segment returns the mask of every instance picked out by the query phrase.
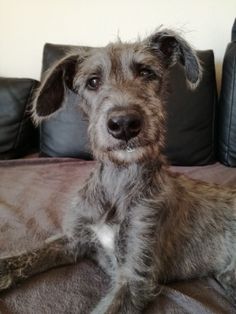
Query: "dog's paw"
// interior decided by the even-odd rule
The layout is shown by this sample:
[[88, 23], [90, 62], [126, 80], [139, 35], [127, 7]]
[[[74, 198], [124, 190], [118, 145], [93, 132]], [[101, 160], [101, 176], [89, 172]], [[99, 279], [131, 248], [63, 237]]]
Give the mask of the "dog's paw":
[[6, 260], [2, 259], [0, 259], [0, 291], [6, 290], [7, 289], [11, 287], [13, 283], [13, 276], [10, 272], [7, 266]]

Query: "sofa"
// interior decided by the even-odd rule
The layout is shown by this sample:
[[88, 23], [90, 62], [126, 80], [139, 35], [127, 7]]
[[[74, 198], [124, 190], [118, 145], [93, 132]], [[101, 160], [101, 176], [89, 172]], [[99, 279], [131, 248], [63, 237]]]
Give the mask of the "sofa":
[[[35, 127], [30, 119], [32, 98], [39, 82], [30, 79], [0, 78], [0, 257], [16, 254], [40, 246], [46, 238], [60, 232], [64, 215], [69, 208], [70, 200], [96, 165], [91, 152], [87, 135], [87, 121], [78, 109], [79, 97], [69, 90], [63, 105], [63, 109], [49, 119], [42, 122], [39, 127]], [[203, 78], [197, 90], [191, 91], [187, 88], [181, 66], [177, 65], [170, 72], [169, 94], [166, 100], [167, 120], [167, 135], [165, 153], [169, 159], [171, 171], [180, 172], [195, 179], [231, 186], [236, 185], [236, 20], [232, 30], [232, 40], [227, 47], [224, 59], [221, 91], [219, 99], [217, 93], [213, 50], [197, 51], [203, 66]], [[109, 278], [91, 261], [85, 259], [76, 264], [57, 268], [35, 276], [0, 294], [0, 313], [5, 314], [68, 314], [89, 313], [95, 302], [99, 300], [109, 286]], [[147, 309], [147, 314], [162, 313], [172, 314], [177, 313], [236, 313], [236, 309], [225, 294], [223, 289], [215, 279], [210, 277], [180, 282], [175, 282], [164, 285], [154, 301]], [[43, 53], [42, 75], [57, 60], [73, 47], [62, 45], [46, 44]], [[88, 46], [81, 49], [94, 49]], [[91, 283], [89, 290], [87, 282]]]

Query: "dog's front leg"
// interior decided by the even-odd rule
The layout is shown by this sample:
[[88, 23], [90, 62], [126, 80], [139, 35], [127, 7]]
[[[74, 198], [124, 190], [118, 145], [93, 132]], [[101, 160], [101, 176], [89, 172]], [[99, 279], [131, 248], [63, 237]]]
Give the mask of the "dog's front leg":
[[92, 312], [92, 314], [139, 314], [143, 312], [147, 305], [153, 298], [157, 293], [157, 286], [154, 287], [146, 282], [134, 281], [128, 281], [124, 280], [123, 283], [119, 282], [114, 285], [107, 294], [98, 304]]
[[136, 307], [132, 297], [129, 285], [126, 283], [122, 283], [124, 284], [117, 284], [113, 287], [110, 290], [106, 295], [99, 303], [92, 312], [92, 314], [132, 314], [130, 313], [135, 314], [141, 313], [139, 308]]
[[[114, 271], [111, 286], [108, 292], [101, 300], [91, 314], [139, 314], [143, 312], [147, 306], [156, 296], [160, 291], [160, 287], [157, 283], [156, 274], [153, 268], [154, 262], [149, 265], [140, 266], [136, 259], [134, 258], [130, 254], [131, 259], [123, 264], [114, 268]], [[140, 252], [138, 261], [144, 261], [146, 252]]]
[[51, 268], [72, 263], [75, 262], [75, 256], [70, 248], [68, 240], [66, 236], [62, 235], [58, 235], [51, 238], [47, 239], [42, 247], [15, 256], [7, 257], [0, 258], [0, 291], [7, 289], [14, 285], [18, 282], [23, 280], [36, 274], [47, 270]]

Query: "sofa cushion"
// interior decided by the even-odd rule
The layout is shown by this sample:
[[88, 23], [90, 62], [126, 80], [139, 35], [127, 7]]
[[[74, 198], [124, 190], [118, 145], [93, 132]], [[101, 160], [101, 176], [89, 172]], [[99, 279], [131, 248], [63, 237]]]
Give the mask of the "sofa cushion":
[[[203, 64], [204, 70], [203, 75], [203, 79], [196, 91], [190, 91], [186, 85], [183, 69], [178, 65], [173, 68], [170, 74], [170, 94], [167, 100], [168, 121], [166, 153], [171, 163], [177, 165], [202, 165], [214, 162], [214, 120], [217, 95], [216, 94], [216, 89], [214, 59], [213, 51], [199, 51], [199, 56]], [[40, 131], [40, 146], [42, 155], [53, 156], [76, 157], [89, 159], [91, 156], [86, 132], [87, 124], [78, 108], [79, 98], [72, 93], [68, 92], [63, 108], [52, 117], [42, 123]], [[46, 44], [44, 48], [42, 73], [46, 70], [57, 60], [66, 54], [73, 46]], [[87, 46], [83, 49], [89, 49]]]
[[215, 158], [215, 112], [217, 104], [217, 94], [215, 72], [214, 53], [210, 50], [205, 51], [198, 51], [198, 55], [201, 61], [203, 69], [203, 77], [197, 89], [193, 91], [186, 87], [185, 77], [181, 66], [177, 64], [171, 71], [170, 76], [170, 92], [167, 101], [167, 128], [166, 153], [172, 165], [184, 165], [188, 166], [199, 165], [205, 165], [214, 162]]
[[[59, 157], [71, 157], [83, 159], [88, 160], [92, 159], [92, 155], [89, 148], [89, 143], [87, 135], [87, 126], [88, 128], [87, 120], [84, 119], [83, 114], [79, 111], [78, 107], [79, 97], [75, 94], [68, 90], [66, 100], [62, 110], [58, 111], [53, 117], [48, 120], [44, 120], [41, 124], [40, 129], [40, 156]], [[69, 105], [67, 100], [69, 97]]]
[[224, 164], [228, 166], [236, 166], [236, 34], [236, 19], [234, 25], [232, 32], [232, 42], [228, 44], [225, 54], [223, 64], [222, 85], [221, 90], [219, 112], [219, 116], [218, 118], [220, 127], [219, 130], [219, 135], [218, 152], [219, 160]]
[[11, 159], [20, 157], [32, 151], [37, 145], [37, 132], [30, 119], [30, 102], [33, 90], [37, 86], [37, 81], [30, 79], [8, 78], [0, 77], [0, 159]]

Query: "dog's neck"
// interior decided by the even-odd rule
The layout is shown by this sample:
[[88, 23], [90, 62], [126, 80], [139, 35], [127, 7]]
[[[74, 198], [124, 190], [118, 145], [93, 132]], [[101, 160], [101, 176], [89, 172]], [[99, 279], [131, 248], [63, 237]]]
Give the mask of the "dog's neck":
[[131, 192], [135, 193], [135, 191], [140, 192], [143, 190], [147, 189], [148, 186], [155, 186], [162, 175], [163, 172], [162, 169], [165, 166], [158, 161], [147, 161], [149, 162], [127, 164], [125, 165], [118, 165], [111, 162], [105, 162], [107, 163], [100, 162], [99, 169], [98, 167], [100, 181], [102, 184], [103, 188], [108, 196], [113, 196], [118, 195], [121, 193], [126, 194]]

